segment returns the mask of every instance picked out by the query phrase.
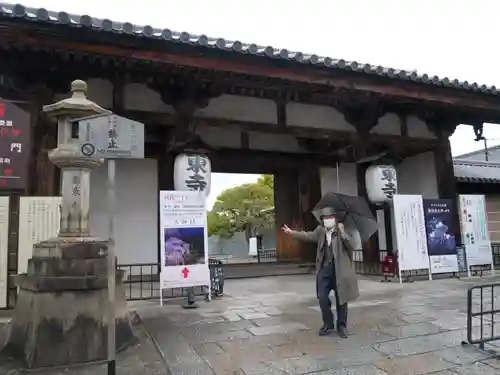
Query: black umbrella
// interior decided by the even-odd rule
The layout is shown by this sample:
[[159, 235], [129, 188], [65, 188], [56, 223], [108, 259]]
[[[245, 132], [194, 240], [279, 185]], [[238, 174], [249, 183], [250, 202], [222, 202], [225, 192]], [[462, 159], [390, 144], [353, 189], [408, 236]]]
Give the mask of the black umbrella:
[[321, 217], [325, 215], [334, 214], [344, 223], [346, 227], [354, 228], [358, 230], [362, 242], [366, 242], [378, 229], [378, 224], [376, 219], [373, 215], [365, 199], [361, 197], [341, 194], [330, 192], [325, 194], [322, 198], [316, 205], [312, 212], [316, 219], [321, 222]]

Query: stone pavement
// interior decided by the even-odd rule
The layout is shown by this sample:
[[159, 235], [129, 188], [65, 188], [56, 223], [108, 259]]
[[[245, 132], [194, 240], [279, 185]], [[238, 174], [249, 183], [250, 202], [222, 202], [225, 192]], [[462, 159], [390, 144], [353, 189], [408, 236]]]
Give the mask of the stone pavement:
[[[136, 324], [134, 327], [134, 333], [138, 339], [138, 344], [117, 355], [117, 375], [170, 375], [163, 360], [149, 336], [142, 325]], [[10, 362], [5, 358], [0, 358], [0, 375], [19, 375], [23, 374], [38, 375], [106, 375], [106, 365], [91, 365], [69, 368], [71, 369], [63, 368], [28, 371], [24, 372], [15, 367], [17, 366]], [[5, 325], [0, 324], [0, 344], [5, 330]]]
[[[200, 308], [195, 310], [183, 310], [178, 303], [169, 303], [162, 308], [155, 302], [144, 302], [134, 305], [155, 342], [173, 375], [243, 375], [342, 374], [346, 375], [429, 374], [441, 375], [466, 374], [500, 374], [500, 360], [494, 357], [494, 353], [481, 351], [474, 347], [460, 345], [466, 337], [466, 289], [472, 282], [461, 280], [449, 280], [421, 281], [410, 284], [382, 283], [378, 279], [360, 280], [361, 298], [349, 306], [349, 330], [352, 336], [344, 340], [335, 335], [318, 338], [319, 312], [314, 292], [314, 275], [301, 275], [227, 281], [225, 287], [226, 296], [211, 302], [198, 301]], [[478, 321], [474, 321], [474, 335], [478, 333]]]

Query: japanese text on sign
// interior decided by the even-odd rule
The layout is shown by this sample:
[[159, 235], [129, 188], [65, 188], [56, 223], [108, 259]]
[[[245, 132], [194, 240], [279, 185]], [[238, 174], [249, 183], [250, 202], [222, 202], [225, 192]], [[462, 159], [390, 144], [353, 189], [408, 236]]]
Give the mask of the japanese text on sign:
[[386, 182], [382, 188], [382, 189], [387, 198], [393, 198], [394, 194], [398, 193], [397, 192], [397, 188], [396, 181], [397, 181], [396, 172], [393, 168], [385, 168], [381, 170], [382, 175], [381, 179]]
[[191, 172], [189, 178], [185, 182], [189, 190], [201, 191], [205, 191], [207, 187], [207, 182], [205, 178], [205, 174], [207, 173], [207, 160], [205, 156], [199, 155], [189, 155], [187, 161], [188, 159], [188, 166], [186, 169], [187, 172]]
[[26, 179], [29, 153], [25, 152], [29, 149], [29, 136], [30, 122], [28, 113], [7, 101], [0, 99], [0, 148], [1, 152], [0, 157], [0, 187], [12, 189], [22, 189], [26, 187]]

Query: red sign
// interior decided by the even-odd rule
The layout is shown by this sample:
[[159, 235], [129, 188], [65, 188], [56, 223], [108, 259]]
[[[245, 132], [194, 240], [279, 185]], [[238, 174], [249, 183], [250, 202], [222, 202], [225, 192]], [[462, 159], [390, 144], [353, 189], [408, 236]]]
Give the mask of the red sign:
[[21, 190], [27, 188], [27, 182], [30, 154], [30, 118], [29, 113], [8, 101], [0, 98], [0, 189], [4, 190]]
[[186, 266], [182, 271], [184, 279], [188, 278], [189, 272], [188, 268]]

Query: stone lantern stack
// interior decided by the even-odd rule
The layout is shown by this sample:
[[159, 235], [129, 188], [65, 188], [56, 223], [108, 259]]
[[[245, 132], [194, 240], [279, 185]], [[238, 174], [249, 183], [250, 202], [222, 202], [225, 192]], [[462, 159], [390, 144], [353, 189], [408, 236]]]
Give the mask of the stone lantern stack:
[[[70, 120], [109, 112], [86, 98], [87, 84], [77, 79], [71, 84], [72, 97], [42, 108], [47, 115], [58, 122], [58, 147], [49, 153], [50, 160], [61, 169], [62, 181], [62, 198], [59, 237], [34, 244], [32, 257], [28, 262], [28, 272], [18, 276], [19, 293], [4, 352], [25, 363], [28, 368], [68, 365], [103, 360], [107, 357], [107, 280], [107, 243], [91, 236], [89, 228], [90, 172], [103, 164], [103, 160], [81, 156], [77, 140], [72, 138], [72, 125]], [[122, 273], [117, 271], [115, 317], [117, 346], [118, 350], [135, 340], [133, 335], [127, 313]]]

